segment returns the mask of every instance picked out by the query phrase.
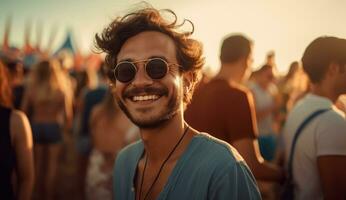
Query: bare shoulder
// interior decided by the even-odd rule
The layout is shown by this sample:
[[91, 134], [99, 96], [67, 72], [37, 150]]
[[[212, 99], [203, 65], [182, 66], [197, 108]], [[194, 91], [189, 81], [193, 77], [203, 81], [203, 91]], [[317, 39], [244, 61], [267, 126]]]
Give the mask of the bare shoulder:
[[24, 112], [17, 110], [13, 110], [13, 112], [11, 114], [11, 123], [16, 123], [14, 124], [19, 125], [21, 123], [23, 123], [28, 120], [25, 114], [24, 113]]
[[26, 136], [26, 135], [31, 133], [30, 125], [27, 117], [23, 112], [18, 110], [13, 110], [15, 111], [12, 111], [10, 119], [10, 130], [12, 138], [14, 138], [14, 139], [19, 137], [20, 138]]

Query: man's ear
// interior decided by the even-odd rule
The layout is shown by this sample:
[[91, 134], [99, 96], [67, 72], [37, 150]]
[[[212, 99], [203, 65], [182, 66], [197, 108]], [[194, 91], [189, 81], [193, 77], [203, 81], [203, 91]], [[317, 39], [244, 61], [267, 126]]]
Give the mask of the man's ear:
[[109, 90], [114, 96], [116, 88], [115, 82], [109, 81], [108, 80]]

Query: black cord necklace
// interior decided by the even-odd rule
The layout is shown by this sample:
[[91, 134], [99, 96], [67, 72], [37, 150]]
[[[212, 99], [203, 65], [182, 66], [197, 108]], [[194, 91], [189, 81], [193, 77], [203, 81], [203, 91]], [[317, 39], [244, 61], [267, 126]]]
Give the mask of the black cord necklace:
[[[172, 155], [181, 142], [185, 136], [189, 129], [189, 128], [188, 124], [187, 127], [185, 129], [183, 134], [172, 150], [170, 152], [167, 157], [161, 165], [159, 170], [153, 182], [149, 188], [146, 194], [145, 195], [143, 200], [147, 200], [146, 199], [150, 193], [152, 189], [159, 177], [162, 170], [166, 163]], [[139, 200], [141, 200], [142, 187], [143, 185], [145, 171], [147, 166], [148, 157], [146, 154], [146, 157], [144, 167], [142, 174], [140, 187], [139, 190]]]

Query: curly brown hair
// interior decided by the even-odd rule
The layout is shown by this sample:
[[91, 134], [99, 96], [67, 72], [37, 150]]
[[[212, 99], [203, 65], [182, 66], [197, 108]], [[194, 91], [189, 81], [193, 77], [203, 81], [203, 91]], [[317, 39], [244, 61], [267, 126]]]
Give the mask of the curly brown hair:
[[[180, 24], [177, 23], [177, 16], [173, 11], [168, 9], [160, 10], [150, 7], [148, 7], [117, 18], [108, 25], [101, 34], [96, 34], [95, 37], [96, 48], [101, 52], [106, 52], [105, 62], [112, 70], [117, 62], [116, 58], [124, 43], [130, 38], [144, 31], [156, 31], [164, 34], [170, 37], [174, 41], [176, 48], [176, 52], [178, 63], [182, 66], [181, 71], [183, 73], [188, 72], [192, 72], [192, 80], [189, 84], [189, 89], [184, 94], [184, 103], [190, 103], [195, 85], [199, 81], [202, 68], [204, 64], [204, 58], [202, 55], [202, 44], [196, 40], [189, 37], [193, 34], [194, 28], [193, 23], [186, 19]], [[188, 21], [192, 26], [192, 31], [188, 32], [179, 32], [178, 29], [183, 26]], [[170, 13], [173, 17], [172, 23], [163, 18], [162, 12]], [[114, 80], [114, 77], [110, 77]]]

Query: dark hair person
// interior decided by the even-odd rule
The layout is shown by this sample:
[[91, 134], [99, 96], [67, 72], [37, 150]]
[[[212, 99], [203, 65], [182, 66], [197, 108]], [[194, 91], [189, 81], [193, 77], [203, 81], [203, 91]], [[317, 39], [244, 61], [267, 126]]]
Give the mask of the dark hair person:
[[232, 33], [225, 36], [222, 41], [220, 51], [220, 59], [221, 63], [220, 70], [209, 82], [200, 85], [194, 94], [194, 98], [185, 112], [185, 120], [192, 126], [198, 130], [209, 133], [215, 137], [227, 142], [237, 149], [249, 166], [257, 181], [263, 181], [278, 182], [283, 179], [284, 172], [279, 167], [264, 160], [259, 151], [258, 138], [258, 132], [255, 105], [253, 95], [249, 89], [243, 86], [248, 80], [251, 73], [251, 69], [253, 65], [253, 55], [254, 42], [245, 35], [237, 33]]
[[176, 46], [176, 57], [181, 66], [180, 70], [182, 73], [190, 71], [192, 76], [190, 83], [188, 92], [184, 93], [184, 102], [189, 103], [190, 102], [195, 84], [199, 81], [201, 75], [200, 72], [204, 63], [204, 57], [202, 57], [202, 52], [201, 43], [195, 40], [190, 38], [193, 32], [176, 32], [175, 30], [183, 26], [185, 22], [190, 21], [186, 20], [181, 24], [177, 24], [177, 17], [173, 11], [169, 10], [162, 10], [172, 15], [174, 18], [173, 22], [169, 22], [163, 19], [160, 14], [160, 11], [151, 8], [147, 8], [136, 12], [134, 12], [124, 16], [125, 17], [120, 17], [113, 21], [104, 31], [101, 35], [96, 35], [96, 41], [98, 48], [107, 54], [105, 60], [107, 65], [113, 69], [117, 62], [117, 56], [123, 45], [128, 39], [144, 31], [156, 31], [164, 34], [171, 38]]
[[[182, 32], [178, 29], [189, 20], [184, 20], [183, 24], [177, 23], [177, 17], [172, 10], [159, 10], [149, 7], [131, 13], [121, 18], [117, 18], [105, 28], [102, 34], [96, 36], [96, 41], [100, 50], [106, 53], [106, 62], [114, 73], [111, 89], [119, 106], [131, 121], [139, 127], [141, 139], [121, 150], [117, 155], [114, 171], [114, 180], [113, 189], [116, 199], [134, 199], [138, 200], [157, 199], [260, 199], [259, 193], [254, 179], [250, 171], [237, 151], [226, 143], [218, 140], [206, 133], [200, 133], [192, 128], [185, 122], [183, 114], [185, 107], [190, 100], [204, 62], [201, 44], [197, 41], [191, 38], [192, 32]], [[168, 21], [165, 17], [168, 13], [174, 20]]]
[[346, 39], [329, 36], [323, 36], [315, 39], [307, 46], [302, 57], [302, 62], [303, 68], [311, 82], [309, 92], [296, 103], [290, 112], [286, 121], [283, 131], [283, 138], [285, 153], [285, 163], [287, 167], [289, 176], [288, 180], [293, 184], [290, 190], [287, 186], [286, 191], [292, 190], [291, 195], [294, 195], [294, 199], [346, 199], [346, 170], [346, 121], [345, 114], [335, 107], [335, 103], [340, 96], [346, 93]]
[[[1, 199], [12, 199], [29, 200], [31, 197], [34, 181], [34, 176], [33, 155], [32, 151], [33, 145], [32, 140], [31, 129], [27, 118], [23, 112], [12, 109], [11, 102], [11, 93], [8, 81], [8, 72], [4, 65], [0, 61], [0, 141], [0, 195]], [[17, 179], [13, 183], [12, 181], [13, 173]]]
[[223, 40], [221, 47], [220, 57], [220, 61], [223, 63], [230, 63], [235, 62], [242, 58], [246, 58], [251, 54], [253, 42], [251, 40], [246, 37], [242, 35], [231, 35], [229, 36]]

